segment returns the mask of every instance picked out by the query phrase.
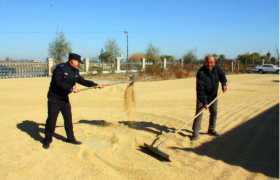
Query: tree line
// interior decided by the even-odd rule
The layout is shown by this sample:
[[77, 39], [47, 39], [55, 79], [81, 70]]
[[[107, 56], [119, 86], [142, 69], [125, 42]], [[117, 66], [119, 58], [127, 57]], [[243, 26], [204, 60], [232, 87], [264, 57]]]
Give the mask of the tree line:
[[[56, 33], [56, 37], [49, 43], [48, 52], [50, 56], [59, 62], [63, 60], [61, 59], [67, 58], [68, 54], [72, 52], [72, 46], [71, 42], [66, 40], [63, 30], [59, 31], [57, 29]], [[160, 55], [160, 48], [152, 44], [150, 41], [146, 46], [145, 53], [136, 53], [130, 56], [128, 60], [132, 62], [140, 62], [141, 58], [145, 58], [147, 62], [156, 61], [161, 61], [164, 57], [169, 63], [175, 60], [174, 56], [170, 55]], [[119, 57], [121, 53], [121, 49], [115, 38], [108, 37], [106, 42], [104, 44], [104, 49], [105, 51], [100, 54], [99, 59], [103, 61], [103, 62], [107, 62], [114, 61], [116, 57]], [[258, 64], [260, 61], [260, 59], [264, 59], [266, 63], [278, 63], [278, 59], [276, 57], [272, 57], [269, 60], [269, 56], [265, 55], [260, 56], [260, 54], [256, 52], [252, 53], [252, 54], [248, 53], [242, 54], [237, 55], [237, 60], [241, 60], [242, 63], [254, 64]], [[182, 58], [184, 61], [184, 63], [196, 63], [198, 60], [193, 50], [189, 50], [188, 52], [184, 54]], [[228, 60], [224, 54], [217, 55], [216, 53], [212, 54], [206, 53], [205, 56], [211, 55], [214, 56], [217, 61], [222, 60]]]

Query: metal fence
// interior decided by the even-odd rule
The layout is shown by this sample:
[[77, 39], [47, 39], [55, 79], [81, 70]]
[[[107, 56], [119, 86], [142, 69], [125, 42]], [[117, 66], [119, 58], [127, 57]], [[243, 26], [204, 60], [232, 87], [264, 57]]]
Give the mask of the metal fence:
[[10, 78], [21, 78], [40, 77], [45, 77], [47, 76], [48, 68], [47, 63], [16, 63], [12, 62], [14, 63], [0, 63], [0, 77], [1, 79]]
[[[102, 67], [102, 62], [91, 62], [90, 60], [89, 64], [89, 68], [88, 71], [97, 71], [101, 69]], [[114, 67], [116, 67], [116, 61], [115, 63], [113, 62], [104, 62], [103, 67], [103, 71], [107, 71], [109, 72], [113, 71]], [[79, 69], [81, 72], [86, 71], [84, 70], [82, 71]]]
[[[11, 78], [21, 78], [40, 77], [44, 77], [48, 76], [48, 63], [23, 62], [0, 62], [0, 79]], [[237, 69], [241, 72], [251, 72], [257, 64], [247, 64], [247, 65], [237, 61], [233, 63], [230, 61], [216, 63], [226, 72], [231, 72]], [[175, 67], [180, 66], [188, 71], [194, 70], [198, 70], [203, 65], [203, 61], [199, 61], [195, 63], [188, 63], [181, 66], [179, 61], [175, 61], [173, 62], [166, 62], [166, 69], [174, 68]], [[130, 70], [132, 66], [132, 70], [140, 70], [142, 67], [142, 62], [133, 62], [127, 61], [129, 62], [120, 62], [120, 70]], [[103, 71], [108, 72], [113, 72], [114, 69], [117, 70], [117, 61], [113, 62], [104, 62], [103, 67]], [[100, 70], [102, 67], [102, 62], [91, 62], [90, 60], [88, 71], [91, 72]], [[145, 66], [158, 66], [163, 67], [163, 62], [145, 62]], [[85, 64], [81, 64], [78, 69], [81, 73], [86, 73]], [[60, 63], [54, 62], [54, 67]], [[55, 68], [51, 68], [52, 70]]]
[[141, 69], [142, 63], [140, 62], [132, 62], [132, 65], [130, 61], [127, 62], [121, 62], [120, 65], [120, 70], [130, 70], [132, 67], [132, 70], [137, 70]]
[[168, 69], [172, 67], [174, 65], [180, 65], [180, 61], [175, 61], [173, 62], [166, 62], [166, 68], [168, 68]]

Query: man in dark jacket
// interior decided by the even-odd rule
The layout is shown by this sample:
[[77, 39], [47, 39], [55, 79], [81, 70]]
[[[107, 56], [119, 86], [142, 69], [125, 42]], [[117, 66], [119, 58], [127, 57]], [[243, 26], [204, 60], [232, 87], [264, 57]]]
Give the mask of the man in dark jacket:
[[75, 144], [81, 144], [81, 142], [76, 140], [74, 136], [72, 120], [71, 106], [69, 100], [68, 94], [72, 92], [77, 93], [80, 91], [76, 86], [76, 82], [82, 85], [89, 87], [96, 86], [103, 89], [104, 85], [102, 84], [97, 84], [91, 81], [86, 80], [79, 75], [79, 71], [78, 69], [79, 63], [83, 64], [82, 60], [80, 55], [72, 53], [70, 53], [68, 62], [60, 64], [54, 70], [49, 89], [47, 97], [48, 97], [48, 117], [46, 121], [45, 132], [45, 138], [43, 143], [43, 147], [48, 150], [49, 145], [52, 141], [52, 138], [54, 133], [57, 119], [59, 112], [61, 112], [63, 116], [64, 120], [65, 129], [67, 137], [67, 142]]
[[[221, 82], [222, 90], [224, 93], [227, 89], [227, 85], [226, 87], [227, 80], [225, 75], [221, 68], [219, 66], [215, 65], [215, 58], [212, 56], [207, 56], [205, 59], [205, 65], [201, 68], [199, 70], [196, 76], [196, 89], [197, 93], [196, 114], [197, 114], [203, 110], [203, 108], [207, 109], [209, 108], [210, 116], [209, 120], [208, 135], [221, 136], [215, 131], [217, 116], [218, 100], [216, 100], [210, 107], [207, 105], [210, 103], [217, 97], [217, 93], [219, 85], [219, 82]], [[190, 138], [191, 142], [197, 139], [201, 128], [201, 123], [203, 115], [203, 113], [197, 117], [194, 121], [192, 129], [193, 129], [193, 134]]]

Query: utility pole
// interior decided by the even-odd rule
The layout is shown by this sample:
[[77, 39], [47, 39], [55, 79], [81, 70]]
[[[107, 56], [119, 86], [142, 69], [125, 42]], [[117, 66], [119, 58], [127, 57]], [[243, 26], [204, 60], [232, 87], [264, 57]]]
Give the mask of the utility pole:
[[195, 56], [197, 59], [197, 48], [195, 46]]
[[[278, 59], [278, 64], [279, 62], [279, 54], [278, 49], [276, 44], [276, 48]], [[276, 61], [275, 59], [275, 63], [276, 65]]]
[[[126, 33], [127, 39], [127, 64], [128, 62], [128, 31], [124, 31], [125, 35]], [[130, 63], [131, 65], [131, 71], [132, 69], [132, 59]]]
[[115, 61], [116, 55], [114, 51], [113, 52], [113, 72], [115, 75]]
[[103, 49], [101, 47], [101, 53], [100, 57], [102, 64], [102, 70], [104, 70], [104, 60], [103, 62], [102, 57]]
[[253, 66], [254, 64], [254, 52], [253, 54]]

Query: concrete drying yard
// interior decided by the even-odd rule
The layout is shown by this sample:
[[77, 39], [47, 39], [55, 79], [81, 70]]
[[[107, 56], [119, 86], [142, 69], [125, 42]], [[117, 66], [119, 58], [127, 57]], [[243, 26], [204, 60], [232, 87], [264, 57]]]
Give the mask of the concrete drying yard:
[[0, 115], [0, 179], [119, 179], [123, 180], [138, 179], [196, 179], [279, 179], [279, 75], [271, 74], [244, 74], [242, 75], [228, 75], [227, 79], [231, 81], [227, 91], [219, 97], [217, 131], [223, 135], [219, 138], [207, 135], [209, 112], [204, 112], [201, 134], [197, 141], [191, 142], [189, 138], [192, 131], [192, 123], [188, 124], [181, 132], [164, 143], [160, 150], [170, 155], [172, 162], [167, 162], [142, 147], [144, 143], [157, 145], [192, 118], [195, 114], [196, 95], [195, 86], [195, 78], [148, 82], [134, 82], [135, 106], [128, 117], [124, 102], [125, 84], [110, 86], [101, 89], [93, 89], [70, 95], [75, 136], [84, 143], [80, 146], [66, 143], [66, 136], [64, 128], [63, 117], [59, 115], [54, 138], [48, 150], [43, 149], [42, 144], [47, 113], [47, 92], [51, 78], [0, 79]]

